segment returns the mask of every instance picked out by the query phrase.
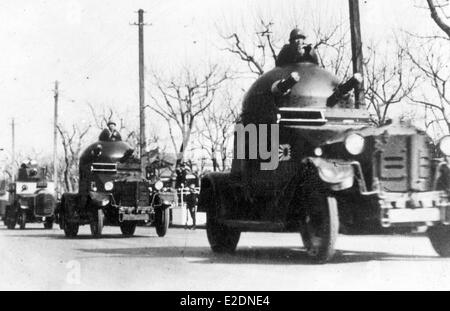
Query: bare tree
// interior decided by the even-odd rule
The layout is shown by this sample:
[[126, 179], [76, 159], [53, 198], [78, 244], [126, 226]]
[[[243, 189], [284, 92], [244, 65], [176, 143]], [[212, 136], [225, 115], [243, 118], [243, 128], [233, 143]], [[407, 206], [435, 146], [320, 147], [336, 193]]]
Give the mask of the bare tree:
[[431, 47], [427, 47], [422, 50], [421, 57], [413, 55], [410, 51], [408, 54], [415, 66], [423, 75], [425, 77], [434, 93], [422, 93], [410, 98], [412, 102], [428, 107], [435, 116], [434, 120], [430, 123], [439, 122], [444, 122], [447, 128], [446, 131], [450, 131], [450, 98], [448, 94], [449, 89], [447, 83], [450, 78], [450, 72], [447, 67], [448, 59], [446, 56], [429, 49]]
[[369, 109], [372, 108], [375, 112], [375, 117], [372, 119], [377, 126], [381, 126], [387, 123], [388, 109], [394, 104], [404, 101], [413, 91], [417, 85], [419, 80], [419, 76], [413, 74], [407, 69], [412, 68], [408, 62], [407, 53], [402, 47], [398, 46], [395, 54], [389, 50], [387, 55], [380, 60], [378, 59], [379, 53], [379, 49], [372, 47], [368, 48], [369, 54], [364, 63], [365, 79], [366, 89], [365, 96], [369, 103]]
[[214, 172], [218, 170], [223, 171], [227, 169], [227, 162], [229, 155], [230, 138], [232, 137], [234, 125], [239, 115], [233, 104], [233, 99], [230, 93], [228, 92], [223, 99], [210, 106], [202, 112], [201, 117], [202, 122], [201, 127], [198, 126], [197, 131], [201, 144], [201, 148], [206, 151], [211, 160]]
[[[438, 28], [438, 30], [428, 33], [423, 34], [406, 32], [408, 36], [406, 47], [407, 54], [414, 65], [413, 67], [420, 73], [426, 83], [423, 86], [421, 92], [416, 92], [408, 97], [412, 102], [424, 107], [425, 117], [425, 129], [435, 131], [429, 134], [442, 134], [450, 132], [450, 99], [448, 85], [447, 81], [450, 77], [450, 72], [448, 65], [450, 58], [447, 52], [449, 47], [450, 35], [450, 18], [446, 10], [449, 5], [449, 0], [426, 0], [427, 6], [419, 8], [424, 8], [429, 11], [431, 18]], [[418, 44], [416, 48], [410, 48], [414, 43]], [[439, 34], [438, 31], [442, 31], [444, 34]]]
[[439, 1], [435, 0], [426, 0], [429, 9], [431, 14], [431, 17], [437, 26], [445, 33], [447, 37], [448, 38], [445, 38], [450, 40], [450, 18], [447, 14], [444, 7], [448, 7], [449, 3], [449, 1], [447, 0], [443, 0]]
[[[222, 38], [226, 41], [227, 46], [222, 49], [238, 56], [247, 66], [249, 71], [253, 74], [260, 76], [268, 69], [273, 67], [284, 38], [277, 37], [274, 33], [274, 23], [271, 21], [267, 21], [260, 17], [257, 24], [258, 25], [252, 34], [234, 32], [230, 34], [220, 34]], [[312, 45], [316, 50], [320, 65], [330, 70], [339, 75], [343, 75], [342, 79], [344, 80], [348, 74], [351, 63], [351, 59], [349, 44], [350, 40], [348, 36], [348, 32], [345, 28], [342, 22], [329, 29], [318, 26], [311, 30], [314, 36]], [[243, 38], [249, 38], [251, 38], [245, 42]]]
[[71, 192], [77, 188], [79, 180], [78, 175], [79, 163], [79, 159], [80, 153], [83, 143], [85, 137], [91, 127], [90, 125], [82, 129], [80, 129], [77, 125], [73, 125], [70, 131], [65, 129], [62, 125], [58, 124], [57, 128], [59, 132], [64, 152], [63, 182], [66, 191]]
[[274, 39], [272, 29], [274, 24], [271, 21], [267, 22], [260, 18], [260, 29], [256, 29], [251, 44], [252, 48], [248, 48], [242, 40], [240, 35], [236, 32], [226, 35], [221, 35], [221, 37], [227, 41], [228, 46], [223, 49], [237, 55], [240, 59], [246, 63], [250, 71], [258, 76], [262, 75], [265, 71], [266, 64], [271, 60], [275, 63], [278, 48]]
[[341, 21], [333, 27], [329, 28], [324, 28], [319, 25], [315, 26], [312, 30], [315, 36], [317, 41], [314, 45], [314, 48], [318, 57], [320, 66], [330, 71], [340, 78], [343, 82], [347, 79], [351, 73], [350, 71], [352, 62], [351, 57], [349, 30], [345, 25], [346, 21]]
[[[138, 150], [139, 146], [139, 131], [138, 127], [130, 125], [130, 122], [125, 121], [121, 114], [116, 111], [110, 107], [104, 109], [100, 112], [97, 111], [92, 104], [88, 102], [88, 105], [91, 112], [92, 117], [94, 124], [97, 129], [102, 130], [107, 127], [108, 122], [113, 121], [117, 124], [117, 129], [121, 134], [123, 140], [136, 150]], [[152, 136], [152, 140], [156, 137]]]
[[[177, 77], [166, 80], [162, 79], [159, 75], [153, 74], [154, 84], [158, 91], [158, 97], [153, 94], [149, 94], [153, 101], [153, 105], [146, 105], [152, 110], [162, 117], [167, 122], [169, 133], [174, 149], [177, 154], [177, 163], [183, 161], [185, 152], [187, 150], [197, 117], [211, 105], [221, 84], [229, 78], [226, 71], [224, 72], [220, 71], [217, 65], [214, 65], [203, 75], [198, 74], [194, 71], [187, 68]], [[173, 124], [179, 132], [175, 133]]]

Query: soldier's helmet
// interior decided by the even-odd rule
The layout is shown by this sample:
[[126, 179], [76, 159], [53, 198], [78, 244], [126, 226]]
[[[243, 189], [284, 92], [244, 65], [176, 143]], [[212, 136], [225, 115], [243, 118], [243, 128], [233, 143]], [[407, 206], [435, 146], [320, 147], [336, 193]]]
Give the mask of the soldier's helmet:
[[306, 36], [304, 32], [298, 28], [294, 28], [290, 33], [289, 40], [289, 42], [292, 42], [297, 39], [306, 39]]
[[115, 126], [117, 126], [117, 124], [113, 121], [109, 121], [107, 124], [107, 126], [111, 125], [111, 124]]
[[36, 168], [32, 168], [29, 173], [29, 176], [32, 177], [37, 176], [37, 174], [38, 172]]

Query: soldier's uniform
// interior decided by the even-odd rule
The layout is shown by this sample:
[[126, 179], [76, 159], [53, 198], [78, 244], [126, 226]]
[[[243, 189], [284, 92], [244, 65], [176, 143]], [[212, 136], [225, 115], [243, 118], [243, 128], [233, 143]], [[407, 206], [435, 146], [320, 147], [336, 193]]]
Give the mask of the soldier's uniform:
[[296, 28], [291, 31], [289, 40], [289, 44], [284, 45], [276, 59], [275, 66], [283, 66], [294, 63], [303, 62], [310, 62], [318, 64], [318, 60], [317, 55], [314, 50], [311, 44], [305, 44], [298, 42], [299, 39], [303, 40], [307, 38], [304, 33], [300, 30]]
[[[122, 141], [120, 133], [116, 130], [111, 130], [108, 128], [107, 128], [103, 130], [100, 135], [99, 138], [100, 141]], [[113, 122], [108, 122], [108, 126], [111, 124], [117, 125]]]
[[190, 185], [190, 193], [186, 195], [185, 199], [186, 205], [186, 207], [189, 212], [192, 219], [193, 223], [192, 229], [195, 229], [196, 225], [196, 212], [198, 201], [198, 196], [196, 192], [195, 191], [195, 187], [194, 185]]

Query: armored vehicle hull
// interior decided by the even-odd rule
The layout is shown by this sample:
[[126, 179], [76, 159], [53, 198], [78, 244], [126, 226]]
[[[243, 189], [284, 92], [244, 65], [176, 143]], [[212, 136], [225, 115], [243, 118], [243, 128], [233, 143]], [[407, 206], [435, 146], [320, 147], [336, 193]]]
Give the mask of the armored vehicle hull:
[[25, 229], [27, 223], [43, 223], [45, 229], [52, 229], [55, 218], [55, 213], [57, 202], [55, 187], [53, 181], [47, 181], [45, 168], [39, 168], [36, 166], [29, 166], [23, 164], [18, 173], [17, 181], [8, 185], [8, 201], [5, 208], [4, 223], [8, 229], [14, 229], [18, 224], [21, 229]]
[[64, 230], [66, 236], [71, 237], [76, 236], [80, 225], [89, 224], [93, 236], [98, 237], [102, 235], [102, 229], [104, 225], [119, 226], [123, 235], [132, 237], [138, 224], [154, 223], [158, 236], [164, 236], [167, 232], [169, 221], [169, 209], [172, 205], [172, 201], [159, 193], [159, 189], [144, 178], [141, 172], [140, 161], [133, 156], [133, 149], [123, 141], [98, 141], [87, 148], [80, 157], [80, 180], [78, 193], [67, 193], [63, 194], [58, 215], [60, 227]]
[[241, 231], [299, 232], [309, 257], [318, 262], [326, 262], [334, 256], [334, 245], [338, 233], [377, 233], [389, 231], [396, 227], [410, 228], [427, 225], [431, 242], [441, 256], [450, 256], [449, 166], [446, 155], [450, 150], [445, 150], [446, 144], [435, 145], [425, 133], [411, 126], [392, 124], [377, 128], [373, 126], [366, 110], [354, 109], [346, 90], [357, 78], [343, 84], [333, 75], [313, 63], [299, 63], [276, 68], [260, 77], [249, 90], [244, 99], [241, 116], [235, 131], [234, 156], [231, 172], [206, 176], [202, 179], [198, 210], [207, 212], [207, 234], [213, 252], [233, 251], [237, 246]]

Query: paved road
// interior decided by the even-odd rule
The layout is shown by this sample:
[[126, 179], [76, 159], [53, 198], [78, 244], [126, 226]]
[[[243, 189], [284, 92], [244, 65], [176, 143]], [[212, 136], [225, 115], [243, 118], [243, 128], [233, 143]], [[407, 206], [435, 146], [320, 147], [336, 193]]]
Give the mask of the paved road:
[[198, 229], [194, 231], [172, 227], [165, 238], [157, 237], [153, 228], [139, 227], [134, 238], [125, 238], [120, 235], [118, 228], [105, 227], [103, 239], [91, 239], [87, 225], [81, 228], [79, 237], [67, 240], [59, 229], [47, 230], [41, 229], [41, 225], [29, 225], [29, 229], [11, 231], [0, 225], [0, 290], [7, 290], [151, 290], [345, 290], [349, 289], [360, 290], [400, 289], [405, 290], [450, 290], [450, 260], [437, 257], [426, 236], [340, 236], [337, 245], [339, 251], [334, 261], [325, 265], [313, 265], [307, 262], [298, 234], [243, 233], [237, 252], [233, 255], [215, 255], [210, 251], [204, 230]]

